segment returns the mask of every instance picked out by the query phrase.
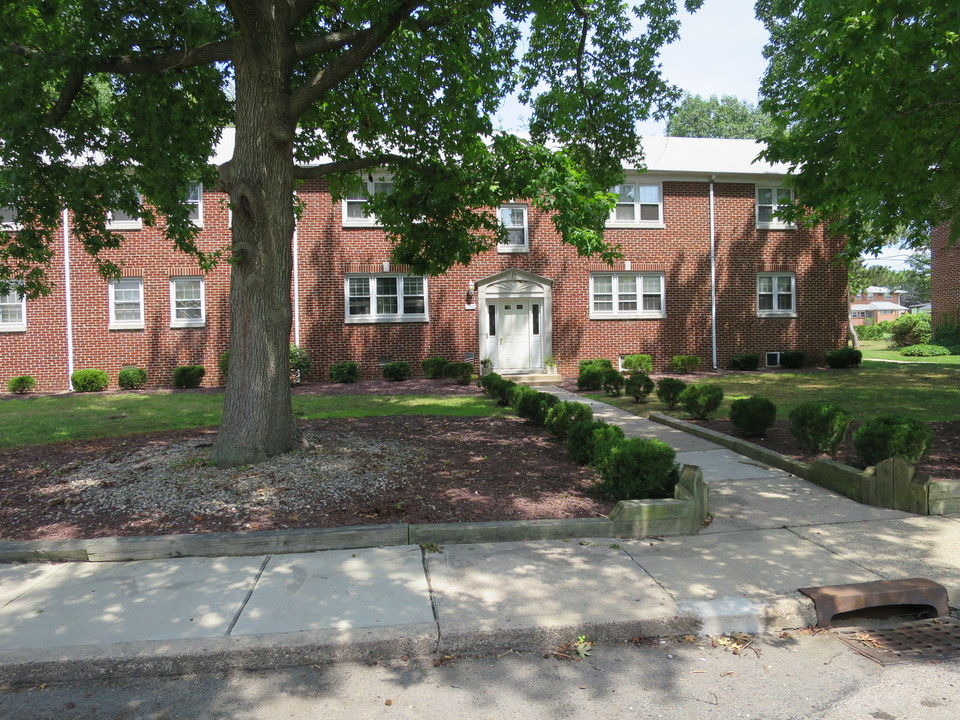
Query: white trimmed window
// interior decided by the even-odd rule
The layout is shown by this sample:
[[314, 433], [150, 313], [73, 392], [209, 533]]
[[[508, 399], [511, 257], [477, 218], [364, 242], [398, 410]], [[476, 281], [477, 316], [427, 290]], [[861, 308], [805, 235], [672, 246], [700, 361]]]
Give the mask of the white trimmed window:
[[205, 296], [204, 278], [200, 276], [173, 276], [170, 280], [171, 327], [203, 327], [205, 323]]
[[[107, 225], [107, 230], [139, 230], [142, 226], [142, 222], [138, 213], [132, 214], [120, 209], [114, 209], [108, 212]], [[138, 194], [138, 201], [142, 201], [142, 197]]]
[[427, 280], [421, 276], [377, 274], [378, 275], [354, 275], [345, 277], [346, 323], [359, 323], [420, 322], [429, 320], [427, 306]]
[[13, 291], [5, 294], [0, 294], [0, 332], [14, 332], [26, 330], [25, 297], [17, 292]]
[[593, 319], [616, 318], [665, 318], [664, 277], [659, 273], [603, 273], [590, 275], [590, 315]]
[[795, 227], [793, 224], [779, 219], [776, 215], [793, 201], [792, 189], [780, 187], [758, 187], [756, 189], [756, 215], [757, 227], [761, 229], [790, 229]]
[[523, 203], [500, 206], [500, 220], [506, 231], [507, 241], [498, 244], [498, 253], [524, 253], [529, 252], [528, 207]]
[[109, 293], [110, 319], [109, 329], [140, 329], [144, 328], [143, 295], [143, 278], [126, 277], [110, 281]]
[[379, 223], [376, 216], [367, 212], [366, 205], [370, 197], [376, 194], [388, 194], [392, 192], [393, 182], [390, 176], [382, 175], [371, 180], [364, 180], [362, 186], [344, 199], [342, 203], [343, 211], [343, 226], [375, 226]]
[[0, 207], [0, 229], [7, 231], [16, 231], [22, 228], [21, 227], [17, 220], [17, 215], [15, 209], [11, 207]]
[[794, 273], [759, 273], [757, 281], [757, 307], [759, 316], [796, 316], [796, 286]]
[[661, 184], [626, 183], [613, 188], [612, 192], [617, 195], [616, 205], [608, 221], [608, 225], [638, 227], [663, 227], [662, 200]]
[[186, 201], [189, 206], [189, 219], [196, 225], [203, 226], [203, 205], [202, 184], [198, 183], [190, 183], [188, 187]]

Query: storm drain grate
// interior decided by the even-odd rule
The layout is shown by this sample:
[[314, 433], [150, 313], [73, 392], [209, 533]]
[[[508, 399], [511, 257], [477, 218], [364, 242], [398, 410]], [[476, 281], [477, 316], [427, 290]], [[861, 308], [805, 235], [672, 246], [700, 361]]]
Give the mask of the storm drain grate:
[[905, 623], [894, 628], [865, 630], [849, 629], [838, 631], [840, 640], [862, 655], [883, 665], [889, 665], [914, 660], [941, 660], [960, 658], [960, 620], [950, 617], [944, 617]]

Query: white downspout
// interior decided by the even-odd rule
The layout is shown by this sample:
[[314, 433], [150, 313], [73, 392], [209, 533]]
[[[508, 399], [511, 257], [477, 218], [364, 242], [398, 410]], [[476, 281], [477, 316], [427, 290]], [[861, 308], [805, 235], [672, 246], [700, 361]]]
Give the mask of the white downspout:
[[298, 223], [295, 223], [293, 238], [293, 308], [294, 330], [294, 344], [300, 346], [301, 342], [300, 337], [300, 315], [299, 292], [299, 272], [298, 249]]
[[716, 237], [715, 222], [714, 175], [710, 176], [709, 191], [710, 238], [711, 293], [711, 330], [712, 364], [714, 370], [718, 370], [717, 323], [717, 295], [716, 272]]
[[74, 350], [72, 304], [71, 273], [69, 242], [69, 214], [66, 207], [62, 211], [62, 221], [64, 268], [65, 309], [66, 331], [68, 388], [73, 391], [72, 380], [72, 375], [74, 371]]

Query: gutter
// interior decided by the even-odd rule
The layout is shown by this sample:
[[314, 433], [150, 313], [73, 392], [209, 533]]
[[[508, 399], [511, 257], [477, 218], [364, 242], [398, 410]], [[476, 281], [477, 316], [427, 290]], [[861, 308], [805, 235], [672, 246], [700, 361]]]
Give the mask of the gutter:
[[711, 175], [709, 182], [710, 263], [711, 271], [711, 335], [712, 367], [714, 371], [718, 369], [717, 309], [716, 255], [715, 201], [714, 188], [715, 175]]
[[65, 206], [62, 211], [62, 225], [64, 268], [65, 310], [67, 357], [67, 369], [68, 387], [72, 392], [72, 375], [74, 371], [74, 348], [72, 302], [71, 271], [69, 243], [69, 215], [68, 210]]

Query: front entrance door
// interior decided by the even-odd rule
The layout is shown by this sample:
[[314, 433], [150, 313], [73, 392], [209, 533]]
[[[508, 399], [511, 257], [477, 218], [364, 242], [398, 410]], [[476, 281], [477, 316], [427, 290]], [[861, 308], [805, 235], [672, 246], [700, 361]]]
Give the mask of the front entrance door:
[[500, 370], [525, 370], [531, 368], [530, 315], [530, 303], [522, 300], [497, 303], [500, 323], [498, 358], [498, 365]]

